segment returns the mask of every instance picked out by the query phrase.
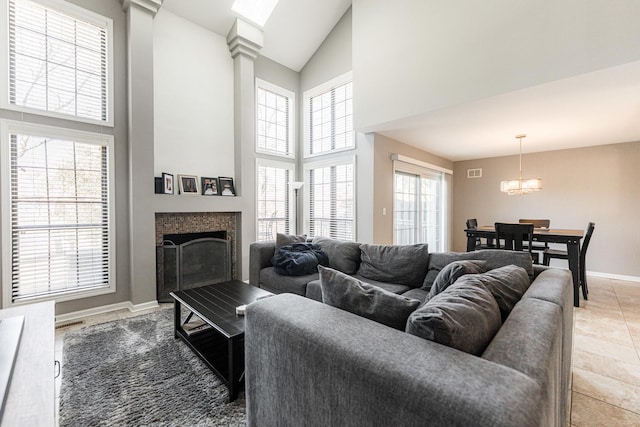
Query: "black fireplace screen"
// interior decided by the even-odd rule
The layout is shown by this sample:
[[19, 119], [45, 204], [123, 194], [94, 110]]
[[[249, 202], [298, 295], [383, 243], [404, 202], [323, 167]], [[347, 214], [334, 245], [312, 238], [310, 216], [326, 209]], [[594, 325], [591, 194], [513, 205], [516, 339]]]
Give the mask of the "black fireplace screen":
[[168, 302], [172, 301], [169, 293], [176, 290], [183, 290], [231, 280], [231, 261], [230, 240], [215, 238], [200, 238], [176, 245], [172, 241], [166, 240], [157, 249], [157, 296], [159, 302]]

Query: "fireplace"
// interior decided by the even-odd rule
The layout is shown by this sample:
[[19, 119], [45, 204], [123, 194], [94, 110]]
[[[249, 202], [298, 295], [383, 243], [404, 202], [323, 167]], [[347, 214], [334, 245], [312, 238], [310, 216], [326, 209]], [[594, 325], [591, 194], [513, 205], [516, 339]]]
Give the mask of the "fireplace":
[[156, 268], [157, 298], [159, 302], [172, 302], [170, 292], [198, 287], [230, 280], [235, 277], [235, 232], [236, 216], [232, 213], [156, 213]]

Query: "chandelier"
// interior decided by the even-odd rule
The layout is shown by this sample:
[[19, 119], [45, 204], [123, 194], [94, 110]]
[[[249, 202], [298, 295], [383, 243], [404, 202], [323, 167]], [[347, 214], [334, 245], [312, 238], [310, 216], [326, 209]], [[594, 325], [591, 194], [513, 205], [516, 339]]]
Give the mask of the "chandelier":
[[522, 139], [526, 137], [526, 134], [519, 134], [515, 136], [519, 141], [520, 148], [519, 157], [519, 178], [517, 179], [501, 181], [500, 190], [507, 193], [509, 195], [519, 195], [541, 190], [542, 188], [542, 179], [522, 179]]

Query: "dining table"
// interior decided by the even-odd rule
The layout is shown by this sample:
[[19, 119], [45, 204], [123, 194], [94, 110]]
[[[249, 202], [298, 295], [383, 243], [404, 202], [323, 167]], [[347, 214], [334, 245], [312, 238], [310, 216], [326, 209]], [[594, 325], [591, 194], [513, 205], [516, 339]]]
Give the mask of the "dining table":
[[[574, 306], [579, 307], [579, 299], [581, 279], [580, 276], [580, 243], [584, 235], [584, 230], [578, 229], [562, 229], [534, 228], [532, 240], [538, 242], [565, 244], [567, 248], [568, 262], [572, 276], [574, 292]], [[467, 252], [475, 251], [477, 238], [481, 238], [496, 239], [495, 227], [486, 225], [475, 228], [465, 229], [467, 240]], [[585, 291], [585, 300], [586, 298], [586, 289]]]

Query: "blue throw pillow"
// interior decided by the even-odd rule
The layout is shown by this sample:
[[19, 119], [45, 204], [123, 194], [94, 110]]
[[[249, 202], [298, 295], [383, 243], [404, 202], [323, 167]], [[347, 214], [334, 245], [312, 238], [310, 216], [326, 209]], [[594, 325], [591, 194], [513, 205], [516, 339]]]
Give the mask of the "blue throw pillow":
[[277, 249], [275, 254], [272, 259], [272, 264], [277, 274], [291, 276], [298, 276], [310, 274], [316, 272], [318, 264], [328, 265], [329, 261], [325, 252], [321, 250], [319, 246], [309, 243], [296, 243], [283, 246]]

